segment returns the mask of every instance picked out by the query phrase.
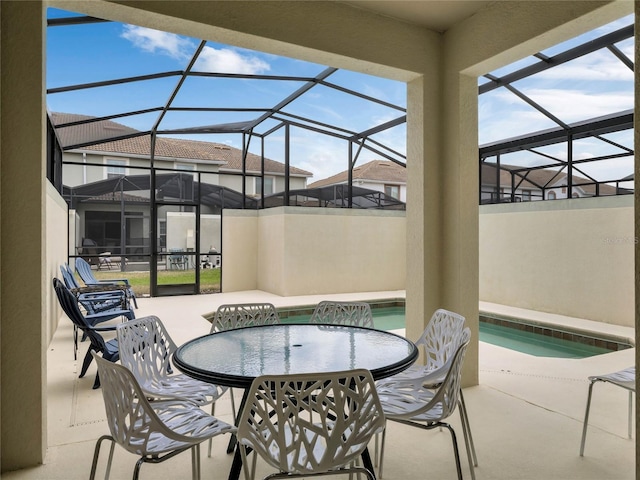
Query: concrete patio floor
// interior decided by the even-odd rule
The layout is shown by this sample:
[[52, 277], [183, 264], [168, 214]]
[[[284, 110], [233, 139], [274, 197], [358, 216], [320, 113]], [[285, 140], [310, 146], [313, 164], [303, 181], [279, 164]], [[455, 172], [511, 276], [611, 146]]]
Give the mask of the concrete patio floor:
[[[480, 385], [464, 389], [479, 463], [475, 471], [477, 480], [501, 479], [562, 480], [606, 480], [635, 478], [635, 441], [627, 438], [627, 392], [607, 384], [595, 385], [585, 457], [578, 456], [588, 384], [587, 376], [621, 369], [634, 364], [634, 349], [577, 360], [535, 357], [480, 342]], [[100, 390], [91, 390], [96, 370], [93, 364], [84, 379], [76, 378], [87, 346], [81, 343], [78, 362], [73, 360], [72, 323], [63, 317], [48, 352], [48, 448], [45, 465], [2, 474], [4, 480], [64, 480], [88, 478], [95, 441], [108, 431]], [[285, 298], [257, 291], [180, 297], [141, 298], [135, 316], [158, 315], [178, 344], [209, 331], [210, 324], [201, 317], [224, 303], [270, 301], [277, 306], [310, 305], [324, 299], [376, 299], [404, 297], [404, 292], [385, 292], [343, 295], [293, 297]], [[447, 431], [425, 431], [389, 422], [383, 478], [390, 480], [437, 479], [456, 478], [451, 442]], [[226, 480], [233, 456], [225, 454], [227, 436], [215, 438], [213, 458], [206, 457], [206, 445], [202, 446], [202, 479]], [[143, 465], [140, 479], [191, 479], [190, 455], [183, 454], [160, 465]], [[137, 458], [117, 446], [111, 476], [112, 480], [130, 478]], [[458, 414], [450, 420], [460, 439], [463, 475], [470, 479]], [[216, 405], [216, 417], [232, 422], [229, 396], [224, 396]], [[106, 456], [106, 449], [98, 467], [98, 478], [103, 478]], [[263, 476], [274, 471], [259, 462], [259, 473]], [[620, 332], [633, 338], [633, 329]]]

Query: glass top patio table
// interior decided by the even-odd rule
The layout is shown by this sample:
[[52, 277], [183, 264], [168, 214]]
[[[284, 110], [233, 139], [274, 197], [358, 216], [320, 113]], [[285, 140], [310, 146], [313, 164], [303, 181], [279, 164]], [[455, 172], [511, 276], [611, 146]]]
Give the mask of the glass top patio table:
[[[316, 324], [275, 324], [249, 327], [214, 333], [188, 341], [176, 350], [173, 357], [174, 365], [185, 374], [206, 382], [245, 389], [239, 412], [244, 408], [249, 387], [257, 376], [268, 374], [276, 375], [341, 371], [362, 368], [370, 370], [374, 379], [381, 379], [403, 371], [415, 361], [418, 355], [417, 347], [411, 341], [390, 332], [360, 327]], [[228, 480], [239, 480], [242, 463], [239, 449], [236, 449]], [[373, 471], [373, 467], [368, 451], [362, 454], [363, 465]], [[234, 451], [235, 437], [231, 437], [227, 453]]]
[[179, 370], [192, 377], [208, 382], [234, 387], [248, 388], [257, 376], [268, 374], [291, 374], [321, 372], [331, 372], [363, 368], [370, 370], [374, 379], [381, 379], [398, 373], [409, 367], [418, 357], [418, 350], [412, 342], [398, 335], [384, 331], [360, 327], [316, 324], [278, 324], [249, 327], [209, 334], [187, 342], [174, 352], [174, 363]]

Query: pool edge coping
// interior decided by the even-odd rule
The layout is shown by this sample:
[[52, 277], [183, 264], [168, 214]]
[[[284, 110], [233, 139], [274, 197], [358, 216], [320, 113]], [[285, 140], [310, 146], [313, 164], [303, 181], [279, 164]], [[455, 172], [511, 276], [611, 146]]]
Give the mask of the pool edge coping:
[[[617, 333], [607, 332], [600, 329], [589, 328], [587, 325], [582, 326], [576, 325], [572, 322], [561, 322], [549, 320], [547, 321], [530, 317], [502, 313], [483, 309], [479, 309], [479, 317], [483, 316], [496, 318], [517, 323], [522, 323], [536, 327], [558, 330], [577, 335], [599, 339], [616, 343], [630, 345], [630, 348], [636, 348], [635, 337]], [[611, 324], [602, 324], [606, 326]]]

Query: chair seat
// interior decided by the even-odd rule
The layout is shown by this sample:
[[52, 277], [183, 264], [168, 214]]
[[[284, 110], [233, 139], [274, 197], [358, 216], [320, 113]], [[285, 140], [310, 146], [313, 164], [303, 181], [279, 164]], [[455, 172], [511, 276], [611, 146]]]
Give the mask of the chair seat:
[[442, 405], [436, 405], [431, 409], [426, 412], [418, 414], [411, 413], [416, 410], [416, 405], [427, 404], [434, 398], [435, 394], [434, 390], [426, 388], [418, 388], [420, 389], [408, 388], [405, 391], [398, 387], [399, 383], [395, 383], [395, 388], [386, 388], [383, 386], [375, 385], [385, 414], [386, 419], [409, 419], [413, 421], [429, 423], [436, 422], [443, 418]]
[[178, 400], [169, 400], [150, 402], [151, 406], [162, 422], [175, 433], [189, 437], [191, 441], [181, 441], [169, 438], [158, 432], [152, 432], [145, 449], [136, 448], [129, 451], [139, 455], [157, 455], [171, 451], [191, 447], [197, 438], [205, 440], [216, 435], [235, 431], [234, 427], [206, 413], [192, 403]]
[[635, 392], [636, 385], [635, 376], [635, 367], [630, 367], [619, 371], [607, 374], [591, 376], [589, 378], [589, 382], [599, 381], [608, 382]]
[[[324, 431], [330, 432], [336, 428], [336, 422], [327, 422], [323, 424], [318, 423], [304, 427], [286, 424], [282, 429], [286, 443], [287, 450], [283, 455], [280, 451], [279, 444], [271, 438], [272, 432], [268, 430], [261, 432], [265, 443], [270, 445], [270, 456], [263, 457], [271, 466], [293, 474], [308, 474], [323, 468], [318, 466], [327, 463], [324, 467], [328, 472], [345, 468], [349, 465], [334, 465], [332, 461], [334, 457], [336, 448], [340, 449], [344, 446], [332, 445], [328, 447], [326, 443], [326, 438], [317, 434]], [[355, 445], [347, 446], [342, 455], [359, 456], [358, 449]], [[294, 450], [290, 446], [302, 443], [311, 446], [312, 455], [308, 455], [309, 449]], [[346, 438], [350, 438], [353, 434], [357, 435], [353, 428], [347, 425], [342, 434]], [[280, 460], [286, 457], [287, 462], [286, 469], [282, 469]], [[382, 433], [382, 427], [373, 433]]]
[[103, 353], [104, 358], [110, 361], [117, 361], [119, 358], [119, 347], [117, 339], [113, 339], [105, 342], [105, 349]]
[[199, 381], [183, 374], [174, 374], [169, 376], [160, 378], [152, 378], [143, 384], [141, 382], [141, 387], [145, 393], [152, 397], [156, 396], [162, 398], [184, 398], [200, 406], [214, 402], [221, 397], [228, 388]]

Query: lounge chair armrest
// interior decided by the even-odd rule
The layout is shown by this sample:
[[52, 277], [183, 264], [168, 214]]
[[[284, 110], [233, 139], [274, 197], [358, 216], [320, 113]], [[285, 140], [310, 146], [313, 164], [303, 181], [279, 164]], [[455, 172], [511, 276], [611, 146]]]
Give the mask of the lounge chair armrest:
[[97, 293], [88, 293], [79, 295], [78, 299], [82, 301], [93, 302], [101, 302], [107, 300], [121, 300], [127, 293], [123, 291], [107, 291], [109, 292]]
[[89, 327], [91, 330], [96, 331], [115, 331], [117, 326], [115, 325], [111, 326], [103, 326], [97, 327], [99, 326], [93, 326]]
[[123, 283], [127, 286], [130, 286], [128, 280], [129, 279], [109, 279], [99, 280], [99, 283], [102, 284], [114, 284]]

